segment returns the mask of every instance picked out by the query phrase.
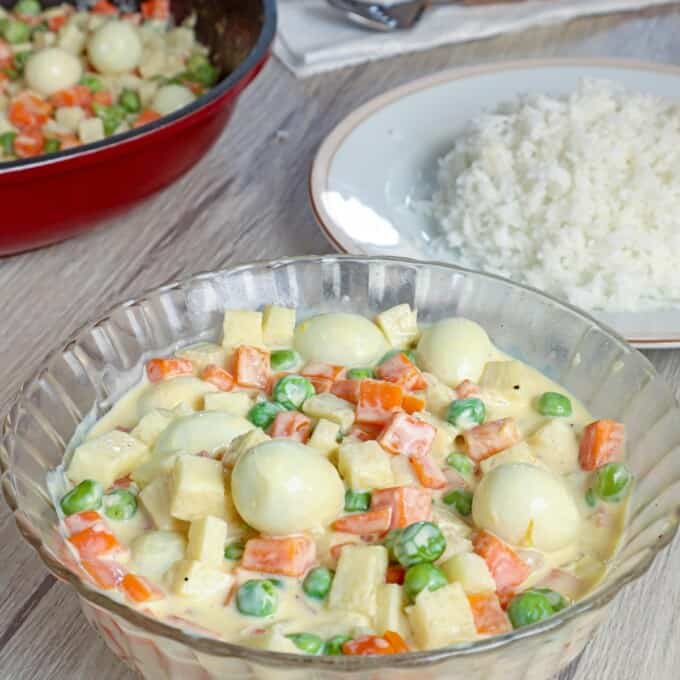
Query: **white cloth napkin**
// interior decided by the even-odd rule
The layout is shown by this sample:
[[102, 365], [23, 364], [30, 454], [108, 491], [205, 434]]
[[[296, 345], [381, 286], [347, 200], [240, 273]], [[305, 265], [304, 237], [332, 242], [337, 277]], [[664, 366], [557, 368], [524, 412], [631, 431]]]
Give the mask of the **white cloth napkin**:
[[533, 0], [508, 4], [473, 6], [436, 6], [429, 9], [415, 28], [392, 33], [375, 32], [352, 24], [338, 11], [328, 6], [324, 0], [279, 0], [279, 27], [274, 49], [276, 56], [300, 78], [350, 65], [410, 52], [424, 50], [443, 45], [467, 41], [502, 33], [521, 30], [534, 25], [564, 22], [579, 16], [636, 10], [653, 5], [670, 4], [678, 0]]

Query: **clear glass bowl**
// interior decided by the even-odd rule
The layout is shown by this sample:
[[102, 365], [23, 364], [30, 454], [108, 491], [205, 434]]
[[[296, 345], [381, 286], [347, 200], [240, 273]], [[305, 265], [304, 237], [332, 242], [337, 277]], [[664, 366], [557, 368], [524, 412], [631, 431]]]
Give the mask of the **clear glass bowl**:
[[[552, 676], [580, 653], [613, 596], [626, 584], [641, 575], [676, 532], [680, 507], [680, 415], [671, 392], [641, 354], [582, 312], [535, 291], [495, 277], [440, 264], [385, 258], [329, 256], [294, 258], [197, 275], [117, 306], [100, 320], [83, 328], [70, 342], [50, 356], [23, 388], [4, 423], [0, 451], [3, 490], [20, 530], [55, 575], [75, 587], [87, 618], [120, 658], [149, 679], [263, 678], [277, 680], [336, 678], [350, 671], [359, 680], [387, 677], [403, 680], [434, 680], [455, 677], [471, 680], [543, 680]], [[636, 476], [625, 536], [607, 578], [593, 594], [551, 619], [516, 632], [473, 643], [395, 657], [360, 658], [300, 656], [259, 651], [184, 632], [116, 602], [89, 586], [65, 552], [53, 527], [57, 519], [46, 490], [46, 472], [60, 463], [65, 447], [81, 420], [98, 418], [141, 377], [145, 360], [197, 341], [217, 338], [224, 308], [258, 308], [267, 302], [297, 307], [301, 316], [324, 311], [351, 311], [369, 315], [403, 301], [418, 308], [421, 321], [430, 322], [445, 316], [462, 315], [483, 324], [498, 347], [538, 368], [568, 388], [599, 416], [625, 421], [628, 435], [628, 461]]]

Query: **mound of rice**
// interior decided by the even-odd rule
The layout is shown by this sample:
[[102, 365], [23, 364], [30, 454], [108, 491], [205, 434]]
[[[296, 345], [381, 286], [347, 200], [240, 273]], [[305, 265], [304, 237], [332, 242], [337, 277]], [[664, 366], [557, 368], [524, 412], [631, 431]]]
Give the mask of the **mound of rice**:
[[439, 185], [431, 206], [460, 265], [491, 271], [549, 292], [588, 310], [635, 311], [680, 305], [680, 103], [625, 90], [611, 82], [585, 81], [570, 96], [523, 96], [472, 122], [440, 164], [438, 175]]

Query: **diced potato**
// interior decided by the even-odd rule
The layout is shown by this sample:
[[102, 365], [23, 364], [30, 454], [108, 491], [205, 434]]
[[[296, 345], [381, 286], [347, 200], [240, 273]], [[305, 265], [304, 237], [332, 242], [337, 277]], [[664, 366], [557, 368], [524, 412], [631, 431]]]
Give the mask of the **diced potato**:
[[403, 349], [411, 345], [419, 337], [419, 331], [417, 323], [417, 310], [412, 310], [408, 304], [400, 304], [382, 312], [376, 316], [376, 323], [381, 329], [389, 342], [393, 347]]
[[172, 477], [170, 511], [173, 517], [188, 521], [193, 521], [209, 515], [225, 518], [227, 511], [226, 505], [227, 501], [226, 496], [222, 463], [213, 459], [190, 455], [181, 455], [176, 458]]
[[434, 458], [439, 462], [443, 461], [449, 454], [455, 450], [455, 439], [458, 434], [458, 430], [447, 422], [425, 411], [417, 413], [414, 417], [435, 426], [436, 434], [432, 444], [431, 453]]
[[205, 367], [211, 364], [224, 367], [226, 359], [226, 352], [221, 346], [214, 343], [204, 342], [187, 347], [176, 352], [176, 356], [188, 359], [193, 363], [196, 373], [200, 374]]
[[153, 447], [159, 436], [176, 417], [172, 411], [157, 409], [149, 412], [141, 418], [137, 425], [131, 430], [130, 435], [143, 442], [149, 447]]
[[219, 391], [215, 385], [190, 375], [184, 375], [150, 385], [145, 389], [138, 401], [138, 413], [140, 418], [149, 411], [155, 409], [174, 409], [181, 404], [186, 404], [193, 411], [202, 409], [204, 404], [204, 395]]
[[469, 525], [463, 521], [460, 517], [449, 510], [438, 506], [434, 506], [432, 512], [434, 522], [438, 525], [446, 540], [446, 547], [444, 552], [439, 559], [440, 564], [456, 554], [471, 552], [473, 548], [470, 538], [472, 531]]
[[446, 575], [449, 582], [458, 582], [466, 593], [474, 593], [495, 592], [496, 584], [484, 559], [475, 553], [458, 553], [439, 565]]
[[340, 425], [322, 417], [317, 423], [310, 439], [307, 444], [316, 449], [324, 455], [328, 457], [337, 451], [339, 445], [337, 439], [340, 432]]
[[10, 123], [8, 119], [4, 113], [0, 113], [0, 134], [7, 132], [13, 132], [17, 129]]
[[246, 417], [253, 405], [253, 400], [247, 392], [241, 391], [233, 391], [231, 392], [219, 392], [206, 394], [204, 398], [204, 409], [207, 411], [223, 411], [241, 417]]
[[262, 324], [262, 328], [264, 343], [267, 347], [276, 348], [285, 348], [293, 346], [293, 338], [296, 320], [296, 314], [295, 309], [286, 308], [274, 305], [266, 305], [263, 311]]
[[262, 313], [248, 310], [226, 310], [224, 314], [222, 346], [227, 350], [231, 349], [240, 345], [249, 345], [258, 347], [264, 345], [262, 329]]
[[233, 576], [214, 567], [195, 560], [183, 560], [175, 565], [173, 572], [172, 590], [175, 595], [204, 600], [225, 601], [233, 583]]
[[56, 33], [48, 30], [44, 30], [33, 34], [34, 47], [40, 49], [56, 45], [58, 37]]
[[80, 121], [78, 128], [78, 137], [83, 144], [91, 143], [105, 139], [105, 134], [102, 119], [95, 117]]
[[86, 441], [75, 449], [67, 470], [67, 477], [76, 484], [86, 479], [91, 479], [100, 482], [104, 488], [110, 487], [116, 479], [127, 476], [137, 466], [146, 460], [150, 455], [148, 446], [143, 442], [120, 430], [114, 430], [97, 437]]
[[378, 586], [377, 593], [377, 609], [375, 619], [375, 630], [378, 635], [382, 635], [386, 630], [395, 631], [405, 638], [411, 637], [408, 622], [405, 614], [403, 608], [405, 601], [402, 585], [382, 583]]
[[538, 462], [526, 442], [522, 441], [517, 444], [480, 462], [480, 468], [483, 474], [487, 474], [494, 468], [504, 464], [515, 463], [524, 463], [537, 464]]
[[138, 536], [132, 541], [131, 549], [134, 571], [155, 581], [160, 581], [166, 572], [178, 561], [184, 559], [186, 547], [186, 540], [182, 534], [172, 531], [158, 530], [160, 531], [148, 531]]
[[168, 31], [166, 38], [166, 42], [169, 47], [184, 53], [190, 52], [194, 45], [195, 41], [194, 32], [188, 28], [182, 27], [178, 27]]
[[85, 119], [85, 112], [80, 106], [70, 106], [68, 107], [60, 107], [56, 109], [55, 118], [57, 122], [72, 133], [76, 132], [81, 121]]
[[148, 48], [143, 50], [139, 71], [141, 75], [144, 79], [149, 79], [163, 74], [165, 67], [166, 57], [165, 52], [161, 49]]
[[427, 386], [425, 392], [426, 408], [428, 412], [441, 419], [445, 419], [447, 410], [451, 402], [457, 399], [457, 395], [453, 389], [430, 374], [426, 374]]
[[299, 650], [293, 642], [279, 631], [271, 630], [262, 633], [250, 635], [239, 640], [240, 644], [253, 648], [270, 651], [281, 652], [293, 654], [300, 654]]
[[555, 471], [561, 474], [567, 474], [579, 470], [578, 456], [579, 446], [573, 429], [568, 423], [558, 419], [552, 419], [542, 426], [528, 438], [527, 442], [538, 459]]
[[131, 474], [133, 481], [139, 486], [143, 488], [154, 481], [156, 478], [169, 475], [174, 468], [175, 460], [179, 454], [176, 452], [168, 452], [164, 453], [155, 453], [151, 458], [141, 465], [135, 468]]
[[392, 468], [393, 476], [393, 484], [396, 486], [419, 486], [419, 482], [413, 470], [413, 468], [407, 456], [399, 455], [394, 456], [390, 456], [390, 464]]
[[142, 105], [148, 107], [151, 102], [154, 98], [159, 88], [158, 81], [150, 80], [141, 81], [138, 91]]
[[340, 446], [338, 457], [338, 466], [340, 473], [347, 484], [353, 489], [362, 489], [385, 488], [394, 485], [394, 478], [390, 461], [391, 456], [383, 450], [381, 446], [375, 441], [358, 442], [348, 441]]
[[187, 559], [199, 561], [207, 565], [218, 567], [224, 563], [224, 549], [226, 542], [228, 530], [227, 523], [220, 517], [208, 516], [191, 522], [188, 533], [188, 543], [186, 551]]
[[233, 468], [241, 455], [250, 449], [265, 441], [272, 439], [260, 428], [256, 428], [248, 432], [235, 438], [223, 455], [222, 461], [225, 468]]
[[180, 521], [172, 516], [170, 512], [170, 480], [169, 476], [158, 476], [142, 490], [139, 495], [139, 501], [142, 507], [150, 517], [155, 527], [160, 530], [177, 531], [183, 532], [186, 527], [185, 523]]
[[343, 433], [347, 432], [353, 424], [355, 417], [355, 411], [353, 405], [346, 401], [337, 397], [330, 393], [321, 393], [311, 397], [304, 402], [302, 409], [305, 414], [313, 418], [324, 419], [337, 423]]
[[375, 617], [377, 610], [377, 598], [378, 586], [384, 583], [388, 560], [388, 556], [386, 548], [382, 546], [347, 546], [341, 552], [329, 597], [328, 604], [331, 609], [360, 612], [370, 617]]
[[70, 53], [77, 56], [82, 52], [86, 44], [87, 36], [73, 21], [68, 21], [58, 31], [57, 45], [61, 48]]

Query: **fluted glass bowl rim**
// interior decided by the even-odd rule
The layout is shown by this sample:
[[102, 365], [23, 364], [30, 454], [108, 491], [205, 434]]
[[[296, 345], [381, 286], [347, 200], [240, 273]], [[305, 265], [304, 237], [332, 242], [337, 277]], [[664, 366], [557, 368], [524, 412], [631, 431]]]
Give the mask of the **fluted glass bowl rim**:
[[[612, 600], [621, 589], [644, 574], [657, 556], [677, 536], [680, 513], [680, 501], [673, 508], [671, 530], [665, 532], [634, 567], [618, 576], [605, 586], [549, 619], [508, 633], [473, 642], [454, 645], [438, 649], [391, 656], [363, 657], [314, 656], [259, 650], [219, 640], [197, 632], [186, 632], [114, 600], [91, 586], [53, 557], [49, 548], [23, 521], [14, 490], [11, 465], [0, 456], [0, 468], [5, 499], [15, 515], [15, 520], [22, 536], [37, 552], [47, 567], [56, 577], [72, 586], [82, 599], [121, 618], [148, 633], [183, 644], [202, 654], [240, 659], [267, 666], [356, 672], [393, 668], [419, 667], [442, 663], [455, 657], [479, 655], [561, 628], [578, 617], [602, 608]], [[95, 320], [85, 323], [65, 342], [60, 343], [59, 348], [49, 353], [32, 376], [21, 385], [4, 418], [1, 439], [5, 440], [12, 427], [11, 414], [20, 407], [25, 395], [54, 360], [80, 339], [83, 335], [104, 322], [118, 310], [142, 304], [151, 298], [196, 282], [258, 270], [311, 264], [354, 263], [367, 266], [384, 264], [426, 268], [439, 268], [497, 282], [509, 288], [526, 291], [548, 300], [557, 308], [572, 313], [596, 327], [621, 350], [630, 351], [643, 368], [655, 377], [656, 370], [646, 357], [632, 347], [616, 332], [581, 309], [532, 287], [516, 283], [499, 276], [438, 261], [424, 261], [402, 257], [338, 255], [310, 255], [257, 261], [216, 270], [208, 270], [175, 280], [113, 305]], [[680, 419], [680, 409], [677, 401], [673, 396], [674, 410]]]

